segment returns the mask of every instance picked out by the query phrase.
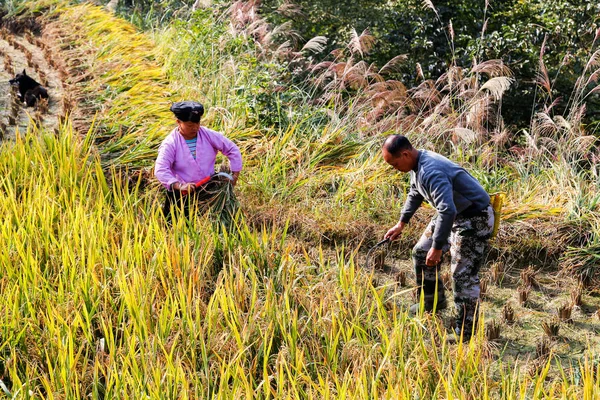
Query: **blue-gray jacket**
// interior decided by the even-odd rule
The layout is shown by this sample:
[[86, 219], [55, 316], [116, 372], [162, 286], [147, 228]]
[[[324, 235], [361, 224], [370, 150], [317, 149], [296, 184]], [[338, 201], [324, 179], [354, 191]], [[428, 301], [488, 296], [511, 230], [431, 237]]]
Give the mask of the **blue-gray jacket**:
[[427, 150], [419, 150], [419, 154], [416, 168], [410, 172], [411, 180], [411, 186], [406, 201], [402, 210], [400, 221], [407, 223], [422, 203], [424, 199], [437, 210], [438, 216], [433, 235], [433, 247], [440, 250], [447, 243], [455, 217], [462, 213], [469, 213], [483, 210], [490, 204], [490, 197], [477, 180], [463, 168], [441, 155]]

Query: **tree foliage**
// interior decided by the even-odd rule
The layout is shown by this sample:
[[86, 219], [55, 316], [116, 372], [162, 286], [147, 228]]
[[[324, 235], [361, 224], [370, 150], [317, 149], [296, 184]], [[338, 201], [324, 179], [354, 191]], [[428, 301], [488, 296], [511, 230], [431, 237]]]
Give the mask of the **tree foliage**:
[[[378, 40], [367, 60], [382, 65], [398, 54], [407, 54], [407, 61], [398, 77], [408, 85], [415, 84], [421, 70], [426, 78], [436, 78], [443, 74], [450, 65], [468, 66], [472, 63], [490, 59], [502, 59], [514, 72], [518, 83], [504, 101], [505, 120], [526, 127], [536, 106], [545, 106], [559, 98], [555, 111], [564, 112], [576, 82], [597, 44], [594, 40], [599, 24], [600, 4], [583, 0], [514, 0], [498, 1], [464, 0], [454, 1], [446, 0], [432, 1], [400, 0], [393, 2], [366, 1], [358, 2], [328, 0], [324, 1], [294, 0], [298, 8], [292, 8], [287, 0], [263, 0], [262, 11], [276, 24], [292, 19], [294, 28], [306, 39], [319, 35], [328, 36], [330, 48], [336, 48], [342, 42], [347, 42], [352, 28], [359, 32], [368, 29]], [[543, 60], [552, 89], [541, 102], [536, 83], [540, 70], [540, 55], [544, 43]], [[600, 113], [600, 103], [597, 95], [588, 99], [588, 119]]]

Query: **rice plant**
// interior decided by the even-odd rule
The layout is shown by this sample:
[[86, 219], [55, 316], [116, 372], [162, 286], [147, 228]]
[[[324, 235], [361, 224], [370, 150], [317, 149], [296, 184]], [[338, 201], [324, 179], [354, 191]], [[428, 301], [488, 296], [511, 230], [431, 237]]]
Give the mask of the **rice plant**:
[[[60, 34], [61, 57], [76, 61], [65, 70], [79, 80], [77, 88], [95, 115], [87, 114], [89, 131], [77, 136], [68, 117], [76, 98], [65, 98], [65, 116], [56, 136], [31, 125], [17, 140], [0, 146], [1, 231], [0, 274], [0, 386], [9, 396], [79, 398], [511, 398], [598, 397], [598, 381], [590, 362], [594, 349], [587, 350], [580, 367], [560, 369], [557, 379], [546, 379], [551, 367], [550, 346], [542, 347], [531, 375], [498, 365], [498, 352], [485, 350], [485, 328], [469, 343], [449, 345], [443, 321], [428, 315], [410, 320], [402, 307], [389, 303], [388, 288], [356, 264], [362, 242], [381, 236], [384, 225], [397, 220], [408, 181], [386, 170], [379, 156], [379, 134], [394, 131], [410, 133], [419, 146], [445, 151], [452, 159], [471, 165], [488, 190], [506, 190], [508, 200], [499, 237], [514, 240], [528, 240], [517, 229], [530, 224], [559, 231], [550, 238], [559, 247], [577, 240], [559, 229], [571, 226], [564, 216], [570, 212], [576, 222], [589, 221], [592, 233], [585, 245], [572, 247], [573, 264], [593, 268], [596, 225], [594, 206], [595, 182], [563, 159], [576, 155], [590, 155], [584, 134], [574, 150], [544, 138], [582, 134], [560, 119], [537, 116], [530, 135], [509, 151], [503, 151], [516, 138], [504, 128], [496, 107], [514, 78], [505, 64], [493, 59], [465, 67], [452, 66], [444, 77], [411, 88], [385, 77], [403, 59], [399, 56], [380, 69], [362, 60], [373, 44], [370, 32], [355, 33], [329, 64], [313, 64], [308, 55], [320, 51], [324, 39], [316, 38], [300, 49], [278, 41], [274, 29], [253, 12], [253, 3], [236, 2], [221, 16], [202, 9], [191, 22], [180, 21], [146, 34], [97, 6], [47, 0], [28, 2], [29, 12], [44, 13]], [[158, 143], [170, 128], [169, 101], [186, 97], [200, 98], [211, 105], [206, 123], [229, 134], [243, 148], [246, 164], [238, 189], [246, 217], [232, 221], [230, 230], [215, 229], [208, 214], [188, 220], [179, 216], [170, 227], [160, 218], [158, 187], [130, 183], [122, 170], [151, 166]], [[276, 94], [277, 57], [306, 66], [307, 79], [294, 95], [303, 108]], [[255, 103], [260, 94], [273, 99], [269, 113]], [[504, 272], [500, 263], [492, 280], [501, 283]], [[524, 286], [519, 298], [524, 304], [531, 287]], [[581, 371], [579, 384], [569, 377]], [[292, 35], [282, 27], [277, 34]]]

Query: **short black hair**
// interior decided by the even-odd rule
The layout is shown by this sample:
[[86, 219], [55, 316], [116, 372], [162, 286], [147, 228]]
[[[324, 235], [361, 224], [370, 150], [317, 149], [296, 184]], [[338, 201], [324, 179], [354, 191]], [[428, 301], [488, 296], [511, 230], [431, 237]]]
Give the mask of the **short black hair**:
[[401, 151], [406, 150], [412, 150], [413, 147], [409, 140], [404, 135], [395, 134], [387, 137], [383, 145], [383, 149], [384, 148], [393, 156], [398, 156]]

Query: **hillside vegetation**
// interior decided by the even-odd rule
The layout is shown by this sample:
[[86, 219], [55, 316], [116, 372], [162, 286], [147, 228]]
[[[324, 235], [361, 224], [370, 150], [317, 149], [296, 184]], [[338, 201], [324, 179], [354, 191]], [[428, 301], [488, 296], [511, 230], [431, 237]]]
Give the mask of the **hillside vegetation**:
[[[503, 97], [519, 79], [502, 59], [477, 60], [471, 65], [452, 64], [440, 76], [420, 78], [414, 85], [397, 77], [406, 56], [399, 55], [380, 66], [366, 58], [378, 41], [370, 32], [352, 32], [348, 41], [330, 50], [321, 36], [299, 41], [288, 25], [272, 25], [254, 2], [221, 3], [192, 11], [190, 6], [173, 2], [161, 21], [152, 12], [115, 14], [100, 6], [57, 0], [7, 2], [1, 15], [3, 58], [8, 53], [14, 65], [4, 61], [3, 77], [28, 64], [21, 47], [44, 54], [31, 56], [45, 74], [62, 80], [47, 115], [11, 125], [11, 137], [0, 146], [0, 208], [3, 212], [0, 259], [0, 388], [8, 397], [23, 398], [535, 398], [595, 398], [599, 396], [597, 271], [600, 260], [600, 167], [596, 132], [586, 122], [586, 104], [598, 96], [600, 29], [582, 56], [586, 60], [564, 110], [554, 112], [553, 75], [549, 75], [541, 45], [538, 66], [539, 101], [529, 126], [517, 132], [503, 122]], [[489, 192], [505, 192], [506, 199], [499, 236], [494, 240], [485, 273], [492, 290], [478, 337], [468, 345], [447, 345], [444, 320], [425, 315], [409, 320], [405, 305], [411, 295], [410, 281], [397, 287], [411, 247], [433, 210], [420, 210], [407, 233], [391, 249], [387, 259], [398, 276], [365, 269], [365, 253], [398, 218], [408, 182], [384, 163], [379, 152], [383, 136], [396, 132], [407, 134], [418, 147], [439, 151], [471, 170]], [[200, 99], [209, 109], [204, 124], [222, 132], [239, 144], [246, 164], [237, 189], [243, 208], [232, 233], [224, 233], [204, 217], [167, 226], [160, 216], [161, 191], [151, 172], [158, 144], [174, 124], [168, 104], [183, 99]], [[492, 329], [509, 311], [501, 311], [533, 287], [539, 295], [537, 308], [520, 301], [522, 321], [495, 338]], [[573, 318], [550, 314], [542, 303], [572, 295]], [[532, 335], [529, 347], [515, 356], [505, 338]], [[587, 331], [577, 353], [569, 342]], [[8, 125], [8, 110], [2, 110], [3, 125]]]

